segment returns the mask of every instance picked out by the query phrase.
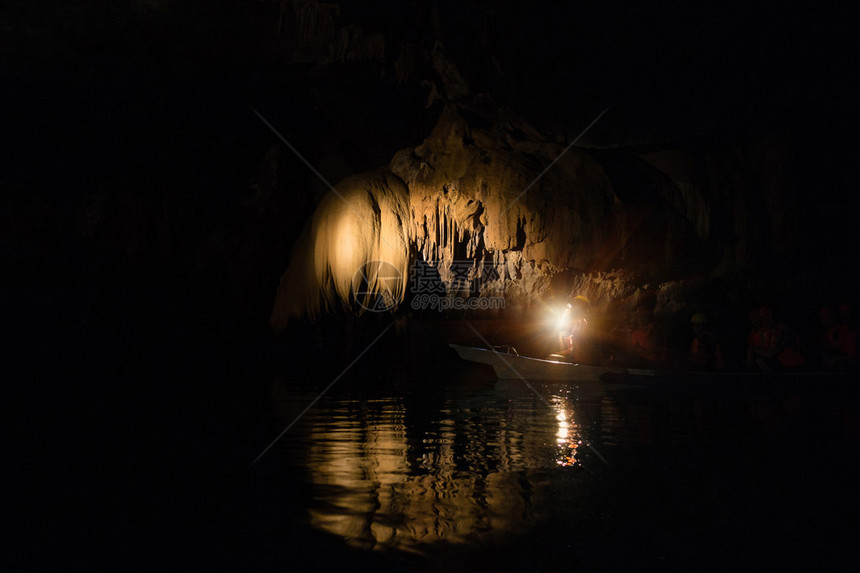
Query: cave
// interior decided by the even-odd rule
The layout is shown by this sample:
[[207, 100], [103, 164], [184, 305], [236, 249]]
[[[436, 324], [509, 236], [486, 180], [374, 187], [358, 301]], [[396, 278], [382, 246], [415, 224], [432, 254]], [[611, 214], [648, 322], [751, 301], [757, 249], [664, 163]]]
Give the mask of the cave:
[[[709, 2], [700, 5], [487, 1], [321, 2], [314, 0], [143, 0], [41, 1], [4, 8], [0, 56], [6, 148], [0, 174], [4, 309], [9, 336], [6, 384], [17, 443], [11, 453], [20, 488], [16, 558], [25, 564], [232, 563], [280, 569], [320, 552], [320, 569], [356, 563], [366, 568], [432, 570], [434, 548], [445, 532], [415, 536], [417, 546], [402, 554], [377, 550], [407, 527], [363, 509], [362, 520], [302, 505], [347, 484], [324, 476], [343, 470], [332, 449], [308, 449], [321, 461], [300, 477], [285, 448], [262, 449], [275, 435], [272, 416], [303, 415], [332, 387], [343, 397], [384, 380], [403, 396], [347, 402], [362, 438], [426, 456], [444, 456], [416, 435], [451, 424], [451, 476], [467, 463], [497, 480], [457, 482], [455, 514], [478, 498], [505, 517], [457, 515], [476, 532], [504, 528], [517, 543], [494, 538], [461, 555], [464, 563], [504, 570], [542, 554], [535, 529], [522, 532], [512, 515], [526, 510], [504, 495], [547, 496], [553, 485], [498, 470], [520, 459], [509, 452], [486, 456], [463, 435], [495, 444], [465, 411], [435, 420], [429, 412], [450, 407], [441, 394], [409, 389], [413, 380], [438, 381], [465, 375], [448, 342], [515, 347], [525, 355], [548, 355], [556, 342], [543, 336], [548, 316], [577, 295], [588, 297], [598, 324], [621, 323], [647, 298], [679, 352], [689, 344], [691, 316], [705, 312], [724, 339], [724, 358], [735, 370], [742, 367], [751, 311], [767, 304], [812, 341], [822, 309], [857, 307], [860, 230], [852, 198], [860, 187], [858, 172], [856, 41], [848, 8], [800, 10]], [[772, 412], [759, 401], [748, 408], [757, 417], [730, 426], [740, 440], [761, 440], [762, 457], [776, 456], [766, 445], [789, 435], [831, 457], [858, 435], [858, 396], [840, 391], [811, 393]], [[756, 493], [771, 510], [807, 478], [795, 477], [788, 485], [745, 489], [716, 481], [706, 493], [689, 491], [687, 514], [658, 513], [663, 532], [695, 519], [703, 537], [726, 540], [754, 562], [763, 561], [780, 543], [762, 538], [758, 549], [711, 528], [735, 522], [712, 506], [721, 492], [735, 509]], [[435, 528], [419, 494], [442, 483], [410, 453], [402, 459], [372, 458], [378, 497], [384, 484], [406, 496], [379, 504], [413, 508], [417, 528]], [[583, 400], [578, 419], [600, 418], [633, 459], [646, 449], [619, 419], [647, 434], [646, 409], [663, 429], [681, 417], [672, 402], [610, 404]], [[837, 484], [791, 514], [798, 540], [820, 514], [830, 525], [858, 506], [846, 487], [856, 475], [826, 462], [807, 481], [817, 492]], [[839, 527], [829, 525], [791, 559], [837, 569], [844, 564], [828, 546], [852, 552]], [[611, 545], [588, 528], [606, 526], [617, 540], [646, 528], [647, 502], [625, 496], [637, 509], [633, 521], [574, 518], [598, 550]], [[658, 566], [671, 544], [662, 552], [635, 541], [615, 564]], [[731, 475], [758, 484], [783, 461], [766, 465], [755, 459]], [[522, 440], [505, 432], [501, 445], [534, 454], [542, 428]], [[381, 468], [404, 463], [416, 475], [408, 488]], [[484, 402], [485, 409], [508, 425], [532, 419]], [[798, 430], [798, 411], [838, 412]], [[291, 402], [308, 383], [319, 396], [304, 409]], [[603, 455], [582, 440], [578, 452], [599, 466]], [[363, 460], [367, 450], [351, 442], [344, 455]], [[586, 569], [598, 558], [580, 549], [575, 560]], [[307, 435], [326, 442], [323, 422]], [[681, 551], [684, 565], [707, 563]], [[564, 564], [553, 551], [544, 566]], [[719, 543], [700, 542], [704, 555]]]

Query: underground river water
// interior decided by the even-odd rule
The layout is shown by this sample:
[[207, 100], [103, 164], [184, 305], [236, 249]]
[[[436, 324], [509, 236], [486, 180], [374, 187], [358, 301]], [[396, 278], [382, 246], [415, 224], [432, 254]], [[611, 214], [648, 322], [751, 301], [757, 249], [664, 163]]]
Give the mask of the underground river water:
[[[712, 570], [811, 567], [848, 568], [856, 552], [852, 538], [856, 528], [860, 402], [852, 380], [799, 379], [783, 384], [714, 385], [614, 391], [575, 384], [496, 379], [488, 370], [452, 360], [439, 367], [396, 374], [366, 368], [334, 384], [324, 376], [298, 384], [274, 377], [271, 382], [271, 437], [283, 434], [252, 469], [267, 483], [260, 494], [283, 498], [283, 523], [270, 507], [266, 523], [284, 528], [284, 544], [299, 542], [304, 566], [316, 570], [363, 565], [373, 570], [503, 570], [532, 571], [691, 568]], [[271, 560], [282, 550], [275, 541], [268, 549]]]

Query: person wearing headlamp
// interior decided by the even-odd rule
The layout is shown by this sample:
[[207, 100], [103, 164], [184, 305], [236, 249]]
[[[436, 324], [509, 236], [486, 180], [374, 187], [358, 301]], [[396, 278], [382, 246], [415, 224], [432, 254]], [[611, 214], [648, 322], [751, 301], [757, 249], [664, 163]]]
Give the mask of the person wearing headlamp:
[[558, 327], [561, 350], [559, 353], [566, 361], [586, 363], [593, 363], [596, 358], [588, 326], [589, 315], [591, 310], [591, 304], [588, 298], [582, 295], [577, 295], [567, 304], [559, 320]]

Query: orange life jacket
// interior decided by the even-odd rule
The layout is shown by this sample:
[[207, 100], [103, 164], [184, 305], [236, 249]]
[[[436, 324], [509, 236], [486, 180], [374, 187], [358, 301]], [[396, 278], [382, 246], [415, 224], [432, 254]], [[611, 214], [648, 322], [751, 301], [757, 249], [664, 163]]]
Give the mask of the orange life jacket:
[[828, 333], [828, 339], [832, 347], [838, 351], [843, 356], [851, 358], [855, 358], [857, 353], [856, 344], [856, 340], [857, 330], [853, 330], [845, 325], [839, 325], [832, 328]]
[[689, 361], [698, 367], [719, 370], [723, 369], [723, 361], [720, 347], [713, 335], [707, 332], [703, 332], [694, 338], [691, 344], [689, 355]]
[[782, 346], [774, 357], [784, 368], [795, 368], [805, 363], [807, 359], [801, 350], [797, 340], [793, 333], [784, 325], [768, 327], [760, 327], [750, 335], [751, 347], [761, 349], [771, 353], [778, 351], [778, 346]]
[[663, 347], [661, 339], [662, 334], [656, 323], [649, 323], [635, 329], [631, 334], [631, 345], [634, 352], [642, 358], [651, 362], [657, 362], [661, 360], [663, 351]]
[[787, 368], [795, 368], [805, 363], [807, 359], [801, 350], [798, 342], [793, 332], [789, 330], [786, 326], [778, 326], [773, 329], [772, 336], [770, 343], [772, 348], [777, 344], [783, 344], [782, 350], [778, 353], [777, 358], [782, 365]]

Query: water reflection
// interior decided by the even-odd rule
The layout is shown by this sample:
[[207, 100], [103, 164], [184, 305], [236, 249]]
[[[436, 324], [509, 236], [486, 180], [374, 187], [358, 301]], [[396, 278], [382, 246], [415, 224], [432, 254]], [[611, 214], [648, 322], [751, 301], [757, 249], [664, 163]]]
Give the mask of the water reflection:
[[[553, 504], [547, 472], [557, 466], [577, 466], [577, 452], [583, 442], [571, 403], [564, 395], [550, 395], [551, 408], [526, 388], [499, 382], [493, 387], [445, 398], [434, 411], [417, 405], [413, 414], [401, 397], [381, 397], [372, 399], [324, 398], [286, 438], [281, 450], [304, 466], [315, 495], [308, 509], [312, 526], [341, 537], [354, 546], [378, 549], [393, 547], [420, 552], [421, 546], [441, 541], [453, 543], [475, 542], [521, 532], [545, 516]], [[296, 410], [297, 399], [282, 412]]]
[[557, 448], [556, 459], [557, 466], [577, 467], [581, 464], [578, 460], [578, 450], [583, 444], [580, 433], [580, 429], [573, 419], [572, 409], [568, 410], [565, 406], [564, 401], [559, 397], [554, 397], [554, 406], [557, 412], [556, 417], [558, 424], [556, 435]]
[[[638, 512], [652, 511], [650, 488], [663, 493], [667, 486], [694, 509], [733, 483], [751, 483], [749, 475], [768, 475], [767, 463], [782, 459], [782, 449], [793, 449], [792, 440], [806, 436], [818, 417], [833, 420], [826, 408], [812, 408], [812, 402], [764, 394], [759, 396], [623, 394], [584, 395], [577, 387], [561, 384], [535, 385], [540, 397], [519, 381], [499, 381], [481, 386], [466, 387], [455, 385], [411, 389], [408, 393], [377, 389], [375, 394], [326, 396], [279, 443], [278, 452], [302, 471], [312, 496], [305, 503], [311, 526], [342, 538], [351, 546], [369, 549], [395, 549], [423, 553], [437, 543], [482, 544], [528, 533], [549, 520], [565, 522], [597, 515], [623, 523], [629, 518], [630, 504], [622, 500], [626, 486], [611, 493], [619, 500], [608, 499], [605, 484], [629, 476], [644, 493]], [[316, 394], [282, 389], [276, 397], [281, 425], [288, 423]], [[767, 413], [780, 412], [779, 420]]]

